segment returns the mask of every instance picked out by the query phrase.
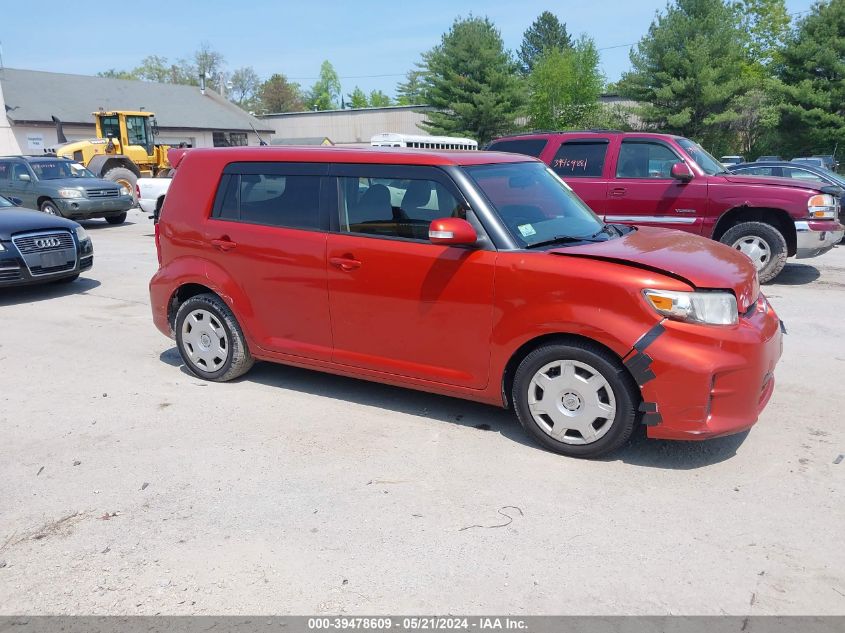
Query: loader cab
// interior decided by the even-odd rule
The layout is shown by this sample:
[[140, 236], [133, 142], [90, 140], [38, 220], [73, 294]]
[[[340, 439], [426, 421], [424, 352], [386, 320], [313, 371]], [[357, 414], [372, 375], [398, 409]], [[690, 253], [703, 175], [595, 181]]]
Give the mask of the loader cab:
[[111, 137], [115, 142], [119, 142], [125, 154], [127, 146], [137, 146], [143, 148], [147, 156], [153, 156], [155, 151], [154, 144], [154, 137], [152, 121], [153, 113], [139, 112], [98, 112], [94, 114], [97, 130], [97, 136], [104, 139]]

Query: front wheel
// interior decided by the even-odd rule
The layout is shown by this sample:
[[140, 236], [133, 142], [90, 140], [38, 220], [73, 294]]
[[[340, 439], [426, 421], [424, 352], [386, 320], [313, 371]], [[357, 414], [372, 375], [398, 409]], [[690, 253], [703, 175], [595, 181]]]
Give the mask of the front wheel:
[[117, 215], [108, 216], [105, 218], [108, 223], [112, 225], [119, 225], [125, 222], [127, 217], [127, 212], [122, 213]]
[[592, 458], [618, 449], [628, 441], [635, 427], [639, 397], [636, 385], [617, 358], [599, 346], [584, 342], [574, 342], [569, 344], [551, 344], [538, 348], [525, 357], [515, 373], [512, 400], [520, 423], [533, 438], [549, 450], [572, 457]]
[[757, 270], [760, 282], [764, 283], [772, 280], [782, 271], [786, 264], [787, 254], [787, 246], [786, 241], [782, 233], [772, 225], [761, 222], [743, 222], [732, 227], [720, 238], [721, 242], [734, 248], [749, 257]]
[[175, 330], [177, 346], [184, 361], [189, 370], [200, 378], [217, 382], [225, 382], [238, 377], [245, 373], [252, 367], [254, 360], [248, 348], [242, 331], [233, 313], [221, 298], [213, 294], [201, 294], [188, 299], [178, 309], [175, 321]]
[[55, 203], [51, 200], [45, 200], [40, 206], [41, 211], [47, 214], [56, 216], [61, 217], [62, 215], [59, 209]]

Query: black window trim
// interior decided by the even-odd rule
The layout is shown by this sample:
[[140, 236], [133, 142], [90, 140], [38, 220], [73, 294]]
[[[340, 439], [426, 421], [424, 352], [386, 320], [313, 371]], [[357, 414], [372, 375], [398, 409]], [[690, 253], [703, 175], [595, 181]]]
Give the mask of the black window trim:
[[669, 144], [661, 139], [653, 138], [623, 138], [620, 143], [616, 158], [616, 168], [613, 173], [613, 178], [619, 180], [654, 181], [670, 181], [674, 180], [671, 176], [666, 178], [632, 177], [623, 177], [618, 175], [622, 146], [625, 144], [646, 144], [659, 145], [664, 147], [674, 154], [678, 161], [685, 164], [687, 163], [686, 159], [680, 155], [678, 151]]

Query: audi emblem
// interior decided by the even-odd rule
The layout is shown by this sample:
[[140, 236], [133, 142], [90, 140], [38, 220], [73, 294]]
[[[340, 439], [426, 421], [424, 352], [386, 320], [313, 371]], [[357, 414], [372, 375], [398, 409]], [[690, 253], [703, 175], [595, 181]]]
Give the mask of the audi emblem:
[[37, 248], [43, 249], [59, 247], [62, 244], [58, 238], [50, 237], [48, 238], [39, 238], [35, 239], [34, 243]]

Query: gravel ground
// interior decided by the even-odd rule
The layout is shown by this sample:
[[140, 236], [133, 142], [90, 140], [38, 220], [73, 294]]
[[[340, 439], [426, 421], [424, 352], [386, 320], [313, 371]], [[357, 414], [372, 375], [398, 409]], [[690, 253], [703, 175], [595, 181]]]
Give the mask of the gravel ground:
[[839, 408], [845, 389], [845, 245], [819, 259], [790, 263], [780, 280], [765, 289], [789, 329], [774, 396], [758, 425], [747, 434], [703, 443], [672, 443], [635, 438], [630, 446], [604, 461], [577, 461], [542, 451], [530, 442], [507, 412], [469, 402], [264, 363], [234, 384], [208, 384], [186, 374], [175, 347], [152, 326], [146, 285], [156, 266], [151, 222], [136, 211], [122, 228], [88, 221], [96, 251], [95, 268], [71, 285], [0, 291], [0, 614], [311, 614], [334, 613], [694, 614], [845, 614], [845, 505], [843, 501], [845, 434]]

